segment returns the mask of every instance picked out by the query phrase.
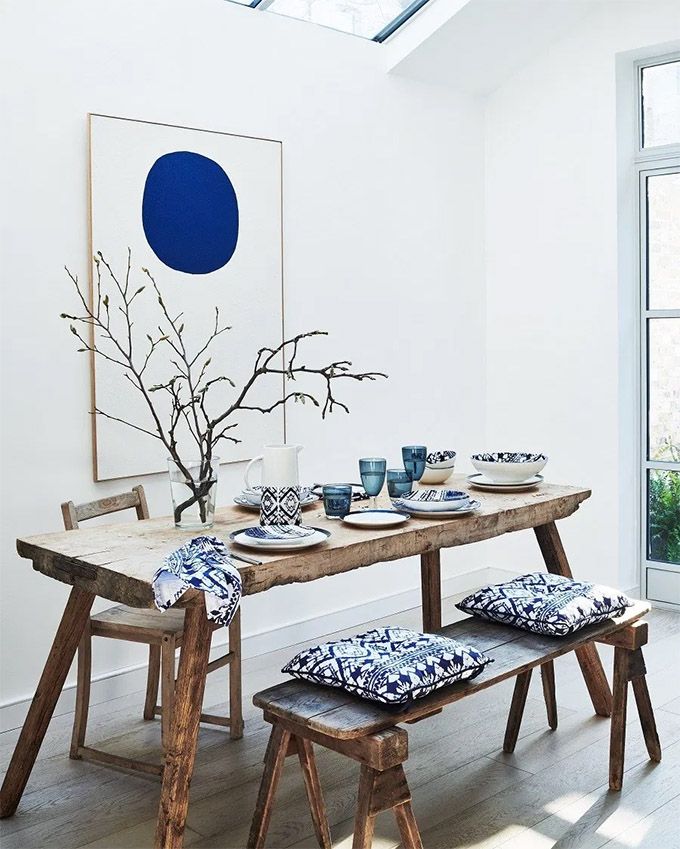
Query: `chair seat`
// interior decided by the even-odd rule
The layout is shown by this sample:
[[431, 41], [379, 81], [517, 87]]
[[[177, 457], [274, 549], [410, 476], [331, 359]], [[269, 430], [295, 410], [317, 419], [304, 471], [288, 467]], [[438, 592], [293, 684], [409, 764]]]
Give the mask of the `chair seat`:
[[182, 636], [184, 625], [184, 609], [170, 609], [163, 612], [153, 609], [143, 609], [130, 607], [123, 605], [116, 605], [98, 613], [92, 614], [90, 618], [92, 635], [99, 636], [129, 639], [139, 642], [145, 642], [162, 640], [163, 636], [170, 635], [177, 637]]

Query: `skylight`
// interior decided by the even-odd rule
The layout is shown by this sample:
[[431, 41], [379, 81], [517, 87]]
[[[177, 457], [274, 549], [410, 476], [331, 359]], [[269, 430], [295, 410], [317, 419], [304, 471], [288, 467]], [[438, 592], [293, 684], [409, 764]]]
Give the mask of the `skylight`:
[[384, 41], [424, 5], [428, 0], [230, 0], [239, 4], [322, 25], [337, 30], [379, 42]]

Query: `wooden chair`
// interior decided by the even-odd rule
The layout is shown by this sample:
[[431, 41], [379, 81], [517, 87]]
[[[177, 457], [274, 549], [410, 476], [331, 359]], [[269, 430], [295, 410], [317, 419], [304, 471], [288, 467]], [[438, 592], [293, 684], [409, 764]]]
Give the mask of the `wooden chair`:
[[[160, 715], [163, 749], [167, 746], [172, 719], [175, 685], [175, 655], [182, 642], [185, 612], [181, 609], [162, 611], [117, 605], [90, 616], [78, 649], [76, 706], [70, 753], [70, 758], [87, 760], [161, 776], [163, 765], [119, 756], [86, 746], [85, 739], [89, 705], [91, 676], [91, 640], [93, 636], [142, 643], [149, 645], [149, 660], [143, 717], [149, 721]], [[229, 689], [230, 717], [224, 717], [202, 713], [201, 722], [229, 727], [231, 739], [240, 739], [243, 734], [241, 694], [241, 623], [239, 609], [229, 627], [229, 653], [209, 663], [208, 673], [229, 664]], [[66, 530], [77, 530], [81, 521], [133, 508], [140, 520], [150, 518], [143, 486], [137, 485], [129, 492], [78, 505], [70, 501], [60, 505]], [[157, 704], [160, 677], [161, 703]]]

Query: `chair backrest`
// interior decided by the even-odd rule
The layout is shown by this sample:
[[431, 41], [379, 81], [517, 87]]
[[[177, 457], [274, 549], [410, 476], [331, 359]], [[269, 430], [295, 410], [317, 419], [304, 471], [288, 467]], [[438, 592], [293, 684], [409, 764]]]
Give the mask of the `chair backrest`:
[[65, 529], [70, 530], [78, 529], [81, 521], [131, 508], [135, 508], [138, 519], [145, 519], [149, 518], [148, 506], [144, 490], [142, 485], [136, 485], [131, 491], [78, 505], [76, 505], [71, 501], [62, 503], [61, 508]]

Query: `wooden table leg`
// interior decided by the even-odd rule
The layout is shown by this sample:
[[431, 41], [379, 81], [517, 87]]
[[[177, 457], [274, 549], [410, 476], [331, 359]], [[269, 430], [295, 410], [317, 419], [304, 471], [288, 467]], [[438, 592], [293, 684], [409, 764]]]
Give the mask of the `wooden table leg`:
[[89, 619], [90, 612], [95, 595], [74, 586], [71, 591], [35, 694], [7, 770], [0, 794], [0, 817], [10, 817], [16, 810], [30, 775], [80, 640]]
[[242, 669], [241, 665], [242, 655], [241, 622], [241, 609], [238, 608], [229, 626], [229, 651], [232, 655], [232, 659], [229, 665], [229, 700], [230, 734], [232, 740], [242, 739], [244, 727], [242, 701]]
[[164, 768], [154, 849], [181, 849], [189, 801], [189, 788], [193, 770], [211, 639], [211, 630], [203, 603], [186, 608], [184, 629], [176, 688], [173, 720]]
[[421, 556], [421, 578], [423, 631], [428, 632], [439, 630], [442, 626], [441, 572], [440, 550], [424, 552]]
[[[596, 714], [607, 717], [612, 715], [612, 694], [595, 643], [590, 643], [576, 650], [576, 655]], [[546, 567], [549, 572], [569, 578], [573, 577], [555, 522], [551, 522], [533, 529], [535, 533]]]

